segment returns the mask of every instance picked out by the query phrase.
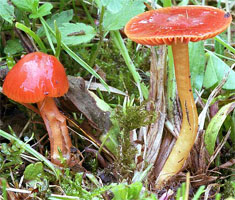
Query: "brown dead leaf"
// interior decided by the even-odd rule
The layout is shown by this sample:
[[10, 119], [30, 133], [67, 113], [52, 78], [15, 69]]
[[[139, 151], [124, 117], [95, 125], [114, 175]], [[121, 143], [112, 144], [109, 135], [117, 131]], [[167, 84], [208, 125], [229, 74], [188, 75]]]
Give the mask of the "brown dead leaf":
[[109, 117], [111, 113], [101, 110], [97, 105], [95, 100], [90, 93], [86, 88], [84, 79], [80, 77], [78, 77], [68, 76], [69, 84], [70, 86], [69, 90], [63, 97], [59, 98], [59, 102], [61, 103], [63, 109], [68, 112], [80, 112], [84, 115], [86, 116], [92, 126], [97, 129], [103, 132], [107, 132], [112, 125], [112, 124]]

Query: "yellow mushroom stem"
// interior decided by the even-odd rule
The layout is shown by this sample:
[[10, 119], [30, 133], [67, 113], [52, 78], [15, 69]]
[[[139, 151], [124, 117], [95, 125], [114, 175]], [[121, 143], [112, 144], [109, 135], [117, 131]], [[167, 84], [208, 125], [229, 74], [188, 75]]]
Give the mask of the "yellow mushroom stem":
[[189, 61], [188, 44], [182, 43], [173, 43], [172, 46], [173, 55], [174, 59], [175, 71], [176, 80], [178, 93], [181, 105], [183, 118], [179, 135], [173, 148], [166, 162], [163, 167], [157, 180], [157, 186], [161, 187], [162, 185], [174, 175], [178, 173], [182, 168], [185, 162], [189, 155], [195, 141], [197, 133], [198, 125], [198, 116], [191, 86], [190, 74]]
[[66, 119], [63, 114], [61, 114], [56, 105], [54, 99], [50, 97], [46, 97], [43, 101], [37, 103], [40, 113], [44, 121], [45, 125], [49, 135], [51, 151], [51, 160], [54, 164], [61, 165], [60, 156], [59, 151], [61, 151], [62, 156], [66, 159], [68, 164], [69, 164], [71, 158], [70, 149], [72, 146], [71, 140], [68, 131], [66, 123]]

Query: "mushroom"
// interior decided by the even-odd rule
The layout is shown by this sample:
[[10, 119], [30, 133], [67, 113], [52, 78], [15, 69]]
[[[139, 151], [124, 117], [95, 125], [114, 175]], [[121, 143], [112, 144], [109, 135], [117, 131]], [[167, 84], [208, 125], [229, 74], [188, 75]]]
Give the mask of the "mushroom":
[[70, 137], [68, 131], [66, 123], [66, 119], [63, 114], [61, 114], [56, 105], [53, 97], [59, 97], [64, 95], [68, 91], [69, 85], [63, 65], [53, 56], [40, 52], [39, 52], [35, 52], [26, 55], [22, 58], [17, 63], [10, 71], [7, 75], [4, 81], [3, 86], [3, 93], [9, 98], [15, 101], [23, 104], [36, 103], [38, 107], [40, 114], [44, 121], [47, 130], [49, 135], [51, 151], [51, 160], [54, 164], [61, 165], [60, 158], [60, 150], [62, 155], [66, 159], [68, 164], [69, 164], [71, 158], [70, 149], [72, 145]]
[[224, 31], [228, 27], [232, 20], [232, 18], [230, 14], [216, 8], [207, 6], [183, 6], [181, 7], [170, 7], [153, 10], [140, 14], [130, 20], [126, 25], [124, 30], [127, 37], [136, 42], [145, 45], [151, 45], [151, 46], [167, 44], [172, 46], [178, 94], [181, 104], [183, 118], [182, 121], [180, 133], [172, 150], [158, 177], [157, 181], [158, 185], [161, 185], [171, 177], [179, 172], [182, 168], [184, 163], [188, 156], [197, 136], [198, 122], [198, 116], [191, 86], [189, 63], [188, 42], [190, 41], [194, 42], [211, 38]]

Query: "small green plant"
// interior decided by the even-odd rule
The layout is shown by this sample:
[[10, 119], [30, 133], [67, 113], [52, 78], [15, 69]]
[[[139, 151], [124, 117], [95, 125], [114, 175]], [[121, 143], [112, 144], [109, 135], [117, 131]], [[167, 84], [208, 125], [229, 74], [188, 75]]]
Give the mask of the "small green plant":
[[44, 167], [45, 166], [41, 163], [43, 162], [38, 162], [34, 164], [29, 164], [26, 168], [24, 172], [24, 177], [26, 184], [26, 188], [33, 188], [36, 192], [37, 190], [37, 194], [34, 194], [41, 198], [44, 198], [50, 195], [51, 193], [51, 191], [49, 187], [49, 181], [51, 181], [55, 180], [54, 176], [53, 176], [50, 174], [45, 172]]
[[129, 185], [123, 183], [116, 186], [111, 189], [112, 193], [113, 191], [114, 197], [113, 196], [112, 200], [157, 200], [157, 197], [153, 194], [151, 194], [145, 191], [146, 192], [142, 192], [143, 187], [142, 183], [138, 182], [136, 182]]
[[155, 118], [155, 114], [154, 111], [148, 111], [146, 110], [146, 106], [147, 102], [142, 102], [141, 105], [137, 106], [138, 105], [134, 105], [134, 98], [132, 95], [132, 97], [130, 100], [126, 101], [124, 101], [123, 106], [122, 108], [118, 107], [116, 111], [116, 118], [118, 121], [123, 132], [127, 133], [131, 131], [132, 130], [148, 125], [153, 122]]
[[[86, 175], [89, 179], [89, 180], [85, 179], [84, 173], [78, 173], [74, 174], [68, 169], [66, 169], [66, 170], [63, 177], [61, 178], [61, 182], [60, 184], [63, 190], [65, 191], [66, 195], [71, 196], [79, 197], [80, 199], [89, 200], [98, 199], [103, 199], [102, 196], [102, 194], [108, 190], [113, 187], [113, 185], [105, 186], [103, 186], [99, 185], [98, 181], [92, 176]], [[91, 182], [89, 182], [90, 179]]]
[[[56, 178], [58, 179], [58, 172], [54, 165], [42, 155], [33, 149], [30, 145], [23, 142], [13, 135], [10, 134], [2, 130], [0, 130], [0, 136], [1, 136], [17, 144], [18, 147], [20, 147], [21, 151], [26, 151], [37, 158], [38, 159], [42, 161], [53, 171]], [[19, 152], [16, 154], [19, 155]]]
[[223, 195], [224, 198], [235, 197], [235, 181], [225, 181], [225, 183], [223, 187], [224, 190]]
[[9, 178], [10, 176], [10, 171], [13, 170], [13, 171], [19, 169], [21, 166], [23, 162], [23, 161], [21, 158], [21, 154], [25, 152], [24, 148], [18, 143], [16, 141], [12, 140], [11, 143], [1, 143], [0, 146], [1, 151], [0, 154], [0, 171], [1, 177]]
[[[197, 191], [193, 196], [192, 199], [187, 192], [186, 185], [186, 183], [182, 183], [180, 187], [178, 188], [176, 193], [175, 200], [185, 199], [184, 200], [190, 199], [195, 200], [199, 200], [203, 198], [203, 194], [205, 193], [205, 186], [203, 185], [199, 187]], [[225, 190], [222, 195], [221, 193], [217, 193], [215, 196], [215, 200], [221, 200], [223, 195], [223, 198], [224, 199], [229, 200], [233, 200], [235, 196], [235, 182], [233, 181], [229, 182], [228, 180], [223, 187], [225, 188]]]
[[147, 125], [154, 121], [156, 115], [152, 112], [150, 112], [145, 109], [146, 105], [146, 102], [144, 102], [139, 106], [134, 105], [134, 98], [131, 98], [133, 99], [126, 102], [125, 101], [122, 108], [118, 107], [116, 110], [116, 114], [115, 117], [119, 123], [121, 131], [119, 138], [120, 144], [119, 152], [117, 154], [117, 158], [114, 164], [115, 168], [119, 171], [121, 181], [123, 179], [128, 179], [132, 178], [134, 170], [135, 170], [136, 166], [135, 161], [136, 149], [133, 145], [130, 140], [130, 131]]

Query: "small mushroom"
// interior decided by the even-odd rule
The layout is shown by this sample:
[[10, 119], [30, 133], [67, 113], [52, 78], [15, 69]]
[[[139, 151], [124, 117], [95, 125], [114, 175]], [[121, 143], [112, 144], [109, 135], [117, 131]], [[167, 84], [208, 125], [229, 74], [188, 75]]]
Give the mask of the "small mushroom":
[[174, 61], [176, 78], [178, 93], [182, 109], [183, 119], [179, 136], [167, 160], [162, 169], [157, 181], [158, 185], [161, 185], [171, 177], [179, 172], [182, 168], [184, 163], [188, 156], [197, 136], [198, 122], [198, 116], [196, 107], [191, 86], [189, 64], [188, 41], [194, 42], [211, 38], [224, 31], [228, 27], [232, 20], [231, 15], [217, 8], [205, 6], [183, 6], [181, 7], [175, 7], [161, 8], [156, 10], [152, 10], [138, 15], [130, 20], [126, 25], [124, 30], [126, 34], [131, 40], [144, 45], [153, 45], [151, 46], [167, 44], [172, 46]]
[[68, 91], [69, 85], [63, 65], [53, 56], [43, 53], [39, 52], [35, 52], [26, 55], [13, 67], [7, 75], [3, 84], [3, 93], [11, 99], [22, 104], [37, 103], [40, 114], [43, 119], [47, 129], [49, 135], [51, 150], [51, 158], [52, 162], [58, 165], [61, 165], [59, 158], [60, 157], [58, 148], [62, 151], [62, 156], [66, 159], [68, 164], [69, 164], [71, 158], [70, 149], [72, 145], [70, 137], [68, 131], [66, 123], [66, 118], [61, 114], [56, 105], [54, 101], [53, 97], [59, 97], [64, 95]]

